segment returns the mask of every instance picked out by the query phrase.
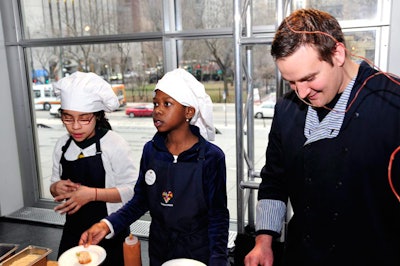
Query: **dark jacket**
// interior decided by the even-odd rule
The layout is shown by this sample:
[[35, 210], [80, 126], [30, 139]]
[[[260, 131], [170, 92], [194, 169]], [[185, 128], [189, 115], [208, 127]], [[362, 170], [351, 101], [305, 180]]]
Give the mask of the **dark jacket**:
[[[197, 127], [191, 126], [192, 132], [199, 138], [199, 142], [195, 144], [192, 148], [180, 154], [178, 158], [178, 163], [183, 162], [197, 163], [200, 149], [204, 148], [204, 156], [202, 182], [202, 195], [198, 195], [205, 199], [206, 207], [208, 208], [202, 217], [192, 217], [193, 224], [197, 221], [206, 221], [206, 230], [208, 237], [208, 248], [205, 249], [209, 265], [227, 265], [227, 248], [229, 224], [229, 212], [227, 208], [226, 173], [225, 155], [221, 149], [215, 145], [207, 141], [200, 135]], [[164, 225], [168, 223], [162, 220], [160, 213], [153, 213], [153, 206], [161, 205], [159, 198], [149, 199], [147, 194], [152, 189], [150, 184], [154, 181], [154, 176], [149, 175], [148, 171], [154, 164], [154, 160], [162, 161], [172, 165], [174, 160], [172, 155], [165, 146], [165, 135], [161, 133], [156, 133], [153, 139], [145, 144], [141, 160], [139, 177], [135, 188], [134, 197], [123, 207], [117, 212], [106, 218], [111, 222], [116, 233], [125, 228], [138, 219], [149, 210], [153, 220], [150, 230], [149, 248], [152, 240], [153, 231], [159, 231], [159, 225]], [[156, 243], [158, 249], [166, 249], [171, 248], [165, 243]], [[189, 226], [187, 224], [180, 224], [181, 228]], [[151, 262], [151, 250], [149, 250]], [[174, 194], [174, 199], [178, 196]], [[195, 199], [196, 195], [191, 195]]]
[[[294, 92], [289, 93], [277, 103], [266, 154], [266, 164], [261, 172], [262, 180], [258, 195], [260, 199], [274, 199], [286, 202], [290, 198], [294, 213], [288, 228], [284, 258], [287, 265], [297, 265], [346, 266], [363, 265], [400, 266], [400, 204], [391, 189], [388, 180], [388, 167], [391, 154], [400, 144], [400, 86], [391, 81], [382, 73], [373, 77], [359, 90], [364, 81], [377, 72], [365, 63], [362, 63], [350, 97], [349, 104], [355, 99], [347, 112], [339, 135], [332, 139], [323, 139], [304, 146], [305, 141], [304, 130], [307, 106], [298, 99]], [[392, 171], [394, 185], [400, 192], [400, 178], [398, 168], [400, 164], [400, 156], [396, 157]]]

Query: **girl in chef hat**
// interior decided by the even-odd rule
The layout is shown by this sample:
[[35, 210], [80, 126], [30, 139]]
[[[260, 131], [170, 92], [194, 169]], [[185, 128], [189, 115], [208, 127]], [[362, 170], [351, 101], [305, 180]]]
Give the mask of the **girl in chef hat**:
[[120, 232], [148, 211], [152, 217], [150, 229], [149, 244], [149, 256], [151, 265], [160, 265], [169, 260], [180, 258], [192, 259], [202, 262], [207, 265], [227, 265], [227, 248], [229, 224], [229, 212], [227, 208], [226, 175], [225, 155], [219, 147], [208, 141], [214, 139], [214, 130], [212, 118], [212, 103], [202, 84], [195, 79], [193, 75], [182, 69], [176, 69], [164, 75], [154, 89], [154, 103], [153, 120], [157, 131], [152, 140], [146, 143], [144, 147], [140, 167], [139, 176], [134, 196], [125, 206], [93, 226], [82, 235], [80, 244], [96, 244], [104, 237], [108, 238]]
[[[50, 191], [56, 201], [61, 203], [54, 209], [62, 214], [66, 214], [66, 221], [64, 225], [62, 238], [59, 247], [58, 256], [78, 245], [81, 234], [95, 222], [120, 208], [125, 203], [132, 198], [134, 185], [137, 179], [137, 172], [134, 166], [133, 154], [128, 143], [121, 136], [114, 132], [105, 116], [105, 112], [111, 112], [119, 107], [118, 99], [109, 84], [99, 76], [93, 73], [76, 72], [54, 84], [55, 92], [61, 97], [61, 119], [67, 131], [56, 143], [53, 154], [53, 164]], [[105, 248], [107, 255], [104, 265], [123, 265], [123, 255], [122, 244], [129, 230], [122, 230], [114, 239], [101, 241], [100, 245]]]

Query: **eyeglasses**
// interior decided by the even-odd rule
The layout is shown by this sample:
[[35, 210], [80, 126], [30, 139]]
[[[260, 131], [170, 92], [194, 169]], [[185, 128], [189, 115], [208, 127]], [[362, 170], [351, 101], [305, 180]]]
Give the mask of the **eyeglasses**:
[[76, 122], [80, 124], [81, 125], [88, 125], [92, 120], [95, 116], [93, 113], [92, 116], [90, 118], [86, 116], [87, 117], [79, 117], [78, 119], [74, 119], [72, 116], [68, 115], [66, 115], [62, 114], [61, 118], [62, 122], [66, 125], [71, 125], [75, 123]]

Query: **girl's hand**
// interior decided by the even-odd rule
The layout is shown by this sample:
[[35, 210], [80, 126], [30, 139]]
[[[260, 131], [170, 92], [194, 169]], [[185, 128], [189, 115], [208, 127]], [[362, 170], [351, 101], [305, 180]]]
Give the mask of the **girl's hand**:
[[61, 180], [51, 185], [51, 190], [50, 188], [51, 193], [54, 197], [67, 193], [75, 191], [79, 188], [80, 184], [72, 182], [72, 181], [68, 179], [69, 180]]
[[79, 245], [83, 245], [86, 247], [97, 244], [109, 233], [110, 233], [110, 229], [109, 228], [105, 222], [100, 222], [95, 224], [90, 228], [84, 232], [81, 236], [79, 243]]
[[96, 188], [92, 188], [85, 186], [80, 186], [76, 189], [71, 192], [64, 193], [55, 197], [55, 201], [62, 202], [53, 209], [61, 214], [67, 213], [68, 214], [73, 214], [77, 212], [80, 208], [89, 202], [95, 200], [96, 194]]

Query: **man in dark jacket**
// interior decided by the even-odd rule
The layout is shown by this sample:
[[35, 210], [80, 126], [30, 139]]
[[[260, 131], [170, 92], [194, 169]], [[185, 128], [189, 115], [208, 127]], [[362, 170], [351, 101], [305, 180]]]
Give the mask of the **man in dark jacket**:
[[292, 91], [279, 100], [276, 106], [266, 154], [266, 163], [261, 172], [262, 181], [258, 195], [256, 226], [256, 246], [245, 258], [245, 266], [267, 265], [272, 266], [274, 259], [270, 243], [280, 234], [289, 200], [293, 208], [293, 215], [289, 223], [283, 259], [284, 266], [300, 265], [315, 266], [343, 266], [368, 265], [391, 266], [400, 265], [400, 206], [398, 194], [400, 190], [399, 171], [400, 158], [392, 157], [400, 143], [400, 82], [388, 74], [376, 70], [365, 62], [358, 64], [353, 61], [344, 43], [344, 37], [339, 24], [335, 18], [324, 12], [312, 9], [302, 9], [294, 12], [281, 23], [272, 44], [271, 53], [284, 79], [288, 81]]

